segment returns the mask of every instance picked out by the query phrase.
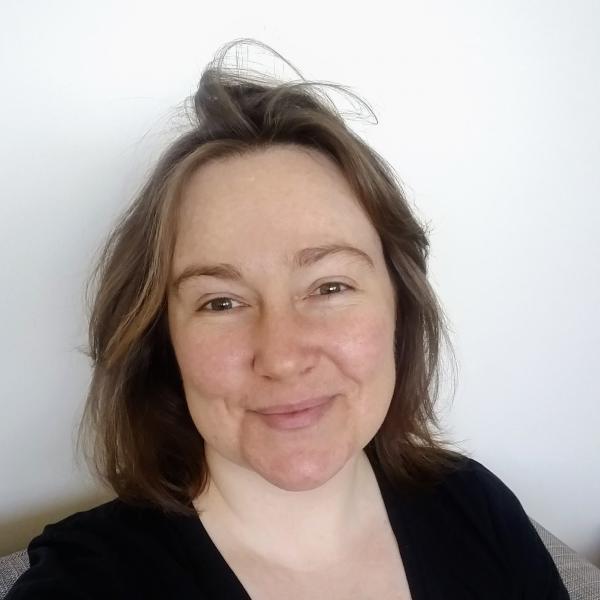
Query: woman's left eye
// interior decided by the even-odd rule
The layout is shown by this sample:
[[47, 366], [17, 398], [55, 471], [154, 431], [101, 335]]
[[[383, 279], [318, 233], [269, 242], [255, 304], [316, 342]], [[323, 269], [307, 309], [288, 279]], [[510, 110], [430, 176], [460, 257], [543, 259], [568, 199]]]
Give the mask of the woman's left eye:
[[347, 284], [341, 282], [337, 282], [328, 282], [318, 287], [317, 289], [320, 293], [316, 295], [329, 295], [336, 294], [342, 292], [346, 290], [351, 290], [355, 288]]

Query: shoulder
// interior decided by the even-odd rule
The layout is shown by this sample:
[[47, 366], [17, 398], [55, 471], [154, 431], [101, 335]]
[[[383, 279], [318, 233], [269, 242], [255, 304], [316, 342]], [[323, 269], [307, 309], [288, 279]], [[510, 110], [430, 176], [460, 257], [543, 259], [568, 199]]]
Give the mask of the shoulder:
[[480, 462], [465, 456], [452, 470], [448, 472], [426, 493], [420, 495], [419, 500], [427, 510], [430, 516], [439, 512], [439, 518], [450, 527], [454, 526], [464, 532], [471, 531], [504, 546], [512, 546], [527, 540], [531, 543], [536, 543], [537, 534], [523, 506], [513, 491], [494, 473]]
[[114, 499], [86, 510], [76, 512], [56, 522], [46, 525], [45, 530], [52, 531], [78, 529], [83, 527], [92, 529], [121, 524], [125, 522], [136, 523], [144, 523], [159, 520], [162, 513], [159, 508], [148, 505], [133, 505], [125, 502], [119, 498]]
[[127, 518], [135, 509], [118, 498], [111, 500], [86, 510], [78, 511], [57, 521], [47, 524], [44, 528], [44, 533], [59, 531], [67, 531], [73, 529], [79, 529], [82, 525], [88, 527], [103, 526], [120, 521]]
[[471, 458], [463, 456], [461, 461], [438, 482], [436, 493], [463, 506], [476, 510], [486, 511], [493, 510], [521, 512], [523, 510], [520, 501], [510, 488], [494, 473], [481, 463]]
[[56, 543], [69, 543], [72, 548], [85, 546], [89, 551], [93, 549], [99, 552], [106, 547], [111, 547], [111, 557], [121, 549], [136, 544], [137, 539], [155, 535], [157, 529], [161, 528], [163, 517], [158, 509], [130, 505], [117, 498], [90, 509], [77, 512], [58, 521], [45, 526], [41, 534], [34, 538], [27, 547], [33, 561], [36, 557], [35, 549]]
[[[41, 533], [30, 541], [28, 548], [30, 567], [19, 579], [6, 600], [13, 600], [38, 597], [51, 598], [112, 598], [131, 597], [132, 590], [153, 598], [151, 584], [160, 588], [167, 578], [179, 569], [176, 539], [172, 525], [173, 518], [169, 517], [157, 508], [133, 506], [125, 503], [118, 498], [93, 508], [75, 513], [59, 521], [46, 525]], [[147, 574], [140, 579], [142, 572]]]
[[172, 548], [177, 535], [176, 527], [184, 527], [189, 525], [190, 518], [165, 512], [160, 507], [149, 505], [139, 505], [129, 504], [117, 498], [87, 510], [77, 512], [57, 522], [46, 525], [41, 534], [33, 539], [27, 548], [33, 565], [38, 553], [38, 549], [50, 547], [60, 548], [63, 553], [68, 551], [74, 553], [76, 548], [83, 549], [89, 554], [94, 553], [106, 560], [116, 562], [125, 557], [130, 562], [137, 556], [144, 556], [151, 552]]
[[476, 460], [464, 456], [457, 465], [428, 490], [417, 495], [412, 503], [414, 516], [425, 531], [442, 546], [450, 562], [456, 569], [464, 560], [466, 570], [486, 573], [486, 578], [491, 579], [496, 571], [499, 580], [513, 581], [515, 588], [525, 592], [525, 597], [548, 598], [566, 598], [566, 593], [554, 562], [520, 501], [507, 484], [488, 468]]

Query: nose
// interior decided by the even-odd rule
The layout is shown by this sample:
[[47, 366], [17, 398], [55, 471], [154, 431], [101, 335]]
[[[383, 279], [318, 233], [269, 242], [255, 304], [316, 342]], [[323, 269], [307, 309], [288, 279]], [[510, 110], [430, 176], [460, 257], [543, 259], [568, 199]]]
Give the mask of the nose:
[[256, 373], [265, 378], [279, 381], [293, 379], [308, 372], [315, 366], [317, 359], [316, 349], [311, 341], [310, 326], [292, 305], [288, 307], [265, 310], [257, 322], [254, 339], [254, 345], [253, 368]]

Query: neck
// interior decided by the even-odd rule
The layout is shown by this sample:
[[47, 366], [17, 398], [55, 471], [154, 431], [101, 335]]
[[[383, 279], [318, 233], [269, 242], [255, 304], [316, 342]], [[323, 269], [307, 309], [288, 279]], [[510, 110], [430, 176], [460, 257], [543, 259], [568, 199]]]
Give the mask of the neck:
[[206, 458], [211, 476], [209, 486], [193, 501], [204, 526], [217, 546], [228, 547], [232, 552], [249, 554], [258, 559], [290, 568], [322, 565], [343, 558], [365, 532], [377, 525], [378, 510], [381, 499], [375, 477], [366, 454], [362, 451], [349, 460], [337, 474], [318, 488], [302, 492], [282, 490], [270, 483], [254, 472], [229, 461], [206, 448]]

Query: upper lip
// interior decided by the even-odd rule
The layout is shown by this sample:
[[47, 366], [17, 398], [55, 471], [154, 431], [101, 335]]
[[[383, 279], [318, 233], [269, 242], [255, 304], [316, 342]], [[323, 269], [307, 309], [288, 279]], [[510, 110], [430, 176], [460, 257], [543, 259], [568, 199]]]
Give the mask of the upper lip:
[[283, 404], [273, 405], [264, 408], [256, 409], [253, 411], [263, 414], [284, 414], [312, 408], [323, 404], [329, 400], [332, 396], [320, 396], [299, 402]]

